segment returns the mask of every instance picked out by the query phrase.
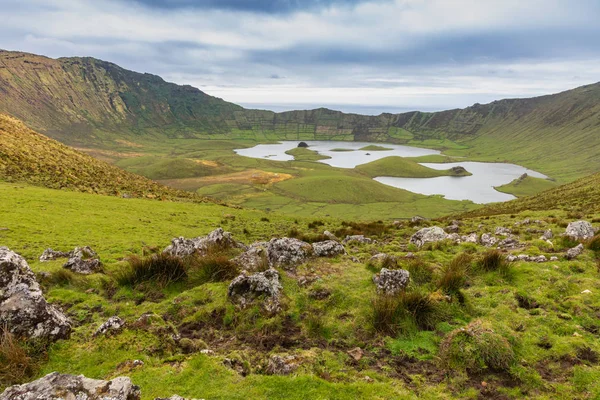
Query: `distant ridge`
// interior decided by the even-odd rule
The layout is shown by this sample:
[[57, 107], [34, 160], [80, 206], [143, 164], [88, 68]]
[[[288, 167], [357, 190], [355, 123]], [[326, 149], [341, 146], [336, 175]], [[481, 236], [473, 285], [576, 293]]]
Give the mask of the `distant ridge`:
[[563, 182], [600, 171], [600, 96], [600, 84], [596, 83], [557, 94], [526, 99], [505, 99], [483, 105], [477, 104], [467, 108], [436, 112], [414, 112], [365, 116], [324, 109], [275, 113], [270, 111], [250, 110], [209, 95], [190, 86], [181, 86], [166, 82], [158, 76], [129, 71], [111, 63], [91, 58], [65, 58], [55, 59], [19, 52], [0, 51], [0, 111], [19, 118], [38, 131], [70, 145], [104, 147], [116, 139], [180, 137], [275, 139], [383, 141], [416, 145], [423, 144], [485, 161], [510, 161], [532, 168], [543, 168], [542, 172]]

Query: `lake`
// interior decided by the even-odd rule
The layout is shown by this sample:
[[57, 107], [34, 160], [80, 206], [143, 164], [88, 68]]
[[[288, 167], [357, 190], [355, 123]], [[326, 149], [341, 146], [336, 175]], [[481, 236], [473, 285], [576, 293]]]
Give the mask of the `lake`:
[[[498, 192], [494, 187], [506, 184], [526, 173], [530, 176], [540, 178], [547, 178], [545, 175], [518, 165], [503, 163], [489, 163], [466, 161], [458, 163], [421, 163], [427, 167], [441, 170], [459, 166], [465, 167], [473, 176], [458, 177], [408, 178], [387, 177], [383, 176], [374, 178], [378, 182], [395, 187], [426, 195], [442, 195], [449, 200], [469, 200], [480, 204], [507, 201], [516, 198], [509, 194]], [[411, 157], [440, 154], [439, 151], [415, 147], [382, 143], [325, 141], [304, 141], [309, 145], [309, 149], [332, 158], [318, 161], [339, 168], [353, 168], [359, 165], [390, 156]], [[262, 144], [251, 148], [234, 150], [239, 155], [255, 158], [264, 158], [281, 161], [292, 161], [294, 157], [284, 153], [298, 146], [299, 141], [285, 141], [277, 144]], [[391, 149], [383, 151], [365, 151], [359, 149], [370, 145], [375, 145]], [[346, 149], [354, 151], [331, 151], [334, 149]]]

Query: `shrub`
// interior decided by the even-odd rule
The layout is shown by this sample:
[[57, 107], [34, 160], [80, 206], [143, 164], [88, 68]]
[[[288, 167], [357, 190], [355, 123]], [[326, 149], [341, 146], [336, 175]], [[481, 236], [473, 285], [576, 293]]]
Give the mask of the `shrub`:
[[447, 370], [460, 369], [465, 370], [471, 374], [478, 374], [485, 370], [500, 371], [507, 371], [514, 363], [515, 359], [515, 355], [509, 342], [501, 335], [495, 332], [480, 320], [476, 320], [465, 327], [457, 329], [451, 332], [445, 337], [440, 346], [440, 357], [443, 365]]
[[208, 282], [220, 282], [233, 279], [239, 274], [239, 267], [225, 255], [217, 253], [209, 253], [207, 256], [196, 258], [192, 263], [190, 267], [190, 273], [193, 280], [197, 280], [200, 284]]
[[418, 285], [423, 285], [429, 283], [433, 280], [433, 268], [430, 264], [419, 258], [416, 258], [409, 261], [406, 267], [410, 274], [411, 281]]
[[183, 280], [187, 278], [186, 263], [182, 258], [162, 253], [143, 258], [135, 256], [130, 257], [128, 261], [128, 267], [124, 268], [117, 276], [118, 283], [123, 286], [134, 286], [146, 282], [153, 282], [163, 287], [171, 283]]
[[37, 368], [35, 361], [28, 355], [24, 346], [5, 328], [0, 328], [0, 385], [9, 385], [23, 382], [34, 374]]

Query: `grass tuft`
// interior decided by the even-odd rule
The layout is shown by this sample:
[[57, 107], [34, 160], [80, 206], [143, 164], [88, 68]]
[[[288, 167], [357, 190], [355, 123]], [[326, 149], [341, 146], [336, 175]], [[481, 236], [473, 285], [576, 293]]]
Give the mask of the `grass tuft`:
[[37, 369], [37, 365], [33, 358], [28, 355], [24, 346], [5, 328], [0, 328], [0, 386], [21, 383], [34, 375]]
[[438, 282], [438, 287], [445, 293], [451, 295], [459, 294], [461, 289], [464, 287], [467, 281], [467, 274], [470, 269], [473, 258], [472, 256], [466, 253], [461, 253], [455, 257], [452, 261], [443, 267], [441, 271], [441, 275]]
[[164, 287], [171, 283], [181, 281], [187, 278], [186, 262], [179, 257], [161, 253], [144, 258], [133, 256], [128, 259], [128, 267], [123, 269], [117, 276], [117, 282], [122, 286], [135, 286], [147, 282], [151, 282], [155, 283], [161, 287]]

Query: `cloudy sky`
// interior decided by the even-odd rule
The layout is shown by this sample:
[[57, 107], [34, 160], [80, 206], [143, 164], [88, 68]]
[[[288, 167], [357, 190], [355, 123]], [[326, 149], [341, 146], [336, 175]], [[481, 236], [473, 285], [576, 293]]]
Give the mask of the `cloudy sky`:
[[434, 110], [461, 107], [507, 97], [523, 97], [556, 92], [600, 80], [600, 1], [594, 0], [0, 0], [0, 48], [26, 51], [51, 57], [72, 56], [91, 56], [114, 62], [128, 69], [157, 74], [170, 81], [191, 84], [210, 94], [250, 107], [279, 110], [325, 106], [355, 112], [374, 114], [385, 111]]

